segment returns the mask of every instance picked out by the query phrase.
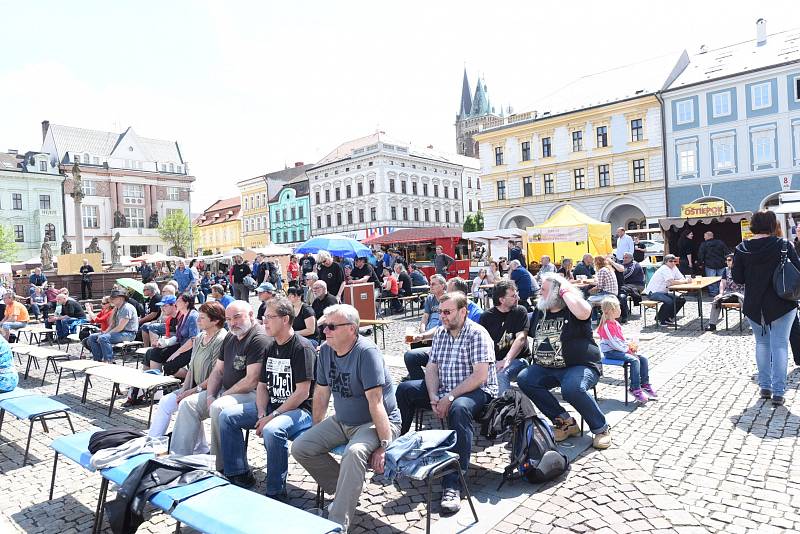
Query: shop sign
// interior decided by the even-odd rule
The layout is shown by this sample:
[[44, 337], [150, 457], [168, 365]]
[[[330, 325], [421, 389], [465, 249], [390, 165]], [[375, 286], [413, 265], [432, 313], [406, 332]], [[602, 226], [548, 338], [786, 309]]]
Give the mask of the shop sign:
[[572, 242], [586, 242], [588, 239], [588, 227], [585, 225], [578, 226], [531, 228], [528, 232], [528, 243], [540, 242], [545, 243]]
[[682, 205], [680, 214], [681, 218], [689, 218], [710, 217], [724, 215], [726, 212], [725, 201], [714, 201], [712, 202], [704, 202]]
[[741, 231], [741, 235], [742, 241], [752, 238], [753, 234], [750, 230], [750, 225], [749, 220], [741, 220], [740, 223]]
[[784, 193], [785, 192], [790, 190], [792, 185], [792, 175], [788, 174], [786, 175], [780, 175], [781, 189]]

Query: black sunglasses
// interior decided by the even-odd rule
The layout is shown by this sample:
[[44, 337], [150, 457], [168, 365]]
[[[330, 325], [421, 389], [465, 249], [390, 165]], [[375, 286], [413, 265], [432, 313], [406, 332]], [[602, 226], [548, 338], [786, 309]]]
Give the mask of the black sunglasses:
[[351, 323], [342, 323], [334, 324], [336, 323], [332, 323], [330, 324], [325, 324], [320, 326], [319, 329], [321, 331], [329, 330], [331, 331], [335, 331], [337, 327], [347, 326], [353, 324]]

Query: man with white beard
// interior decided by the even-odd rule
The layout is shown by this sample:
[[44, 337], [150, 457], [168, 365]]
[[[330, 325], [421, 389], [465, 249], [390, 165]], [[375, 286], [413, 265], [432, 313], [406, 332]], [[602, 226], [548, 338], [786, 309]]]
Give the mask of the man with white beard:
[[588, 392], [596, 385], [602, 372], [600, 351], [593, 338], [591, 327], [591, 306], [583, 297], [580, 291], [560, 274], [548, 273], [542, 276], [541, 294], [531, 325], [530, 336], [534, 338], [532, 364], [517, 375], [518, 386], [554, 424], [554, 435], [557, 442], [581, 433], [578, 424], [561, 405], [549, 390], [560, 385], [562, 398], [574, 407], [585, 420], [594, 436], [593, 446], [598, 449], [607, 449], [611, 444], [611, 435], [604, 415], [593, 398]]

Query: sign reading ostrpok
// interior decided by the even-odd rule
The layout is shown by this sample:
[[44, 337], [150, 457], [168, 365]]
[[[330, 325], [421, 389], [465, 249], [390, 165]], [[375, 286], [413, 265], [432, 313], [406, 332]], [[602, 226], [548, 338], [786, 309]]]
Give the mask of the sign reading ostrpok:
[[726, 212], [725, 201], [715, 201], [713, 202], [704, 202], [687, 204], [681, 206], [681, 218], [688, 218], [707, 217], [724, 215]]
[[584, 242], [588, 241], [588, 227], [585, 225], [575, 226], [534, 228], [528, 232], [528, 242], [556, 243], [561, 242]]

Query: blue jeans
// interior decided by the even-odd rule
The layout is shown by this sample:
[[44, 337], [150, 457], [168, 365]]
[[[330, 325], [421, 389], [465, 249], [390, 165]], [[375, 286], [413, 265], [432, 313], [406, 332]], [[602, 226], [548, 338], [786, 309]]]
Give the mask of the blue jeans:
[[574, 407], [585, 420], [594, 434], [603, 433], [608, 427], [605, 417], [592, 396], [588, 392], [599, 381], [599, 374], [593, 369], [587, 366], [577, 365], [564, 368], [547, 368], [534, 364], [521, 372], [517, 378], [518, 385], [525, 395], [529, 397], [540, 411], [552, 421], [556, 418], [569, 419], [569, 414], [561, 406], [549, 389], [560, 385], [562, 398]]
[[658, 301], [664, 303], [660, 307], [657, 314], [657, 321], [662, 322], [675, 319], [678, 312], [681, 310], [685, 303], [685, 299], [682, 297], [676, 297], [674, 293], [660, 292], [653, 292], [648, 295], [651, 300]]
[[57, 336], [60, 339], [66, 338], [71, 332], [74, 325], [83, 323], [86, 321], [83, 319], [68, 318], [55, 321], [56, 330]]
[[511, 382], [516, 379], [520, 372], [527, 367], [528, 363], [525, 359], [515, 358], [502, 370], [497, 372], [498, 390], [498, 397], [503, 395], [506, 390], [510, 389]]
[[[288, 470], [289, 441], [294, 439], [312, 426], [312, 415], [303, 409], [294, 409], [277, 416], [265, 426], [262, 433], [267, 456], [266, 496], [273, 496], [286, 493], [285, 487]], [[218, 420], [224, 464], [224, 474], [230, 477], [248, 472], [249, 468], [242, 429], [253, 429], [257, 422], [257, 405], [252, 402], [225, 408], [220, 414]]]
[[649, 384], [649, 366], [647, 357], [639, 355], [633, 355], [616, 350], [612, 350], [602, 353], [608, 359], [619, 360], [629, 363], [630, 375], [630, 390], [640, 389], [642, 384]]
[[424, 369], [428, 362], [431, 348], [429, 347], [423, 347], [406, 351], [404, 355], [404, 361], [408, 371], [410, 380], [424, 380]]
[[788, 351], [789, 333], [798, 311], [793, 309], [775, 320], [765, 329], [761, 324], [748, 318], [755, 338], [756, 346], [756, 360], [758, 371], [758, 382], [760, 388], [770, 390], [776, 396], [783, 396], [786, 389], [786, 381], [788, 362]]
[[109, 334], [103, 333], [99, 333], [91, 334], [86, 340], [88, 346], [92, 354], [92, 360], [110, 362], [113, 360], [113, 345], [125, 341], [133, 341], [136, 334], [133, 332], [124, 331]]
[[[474, 420], [491, 400], [491, 396], [481, 389], [477, 389], [456, 398], [450, 407], [448, 414], [448, 428], [456, 432], [457, 441], [451, 452], [459, 454], [461, 470], [465, 475], [469, 467], [474, 428]], [[402, 421], [401, 434], [405, 434], [409, 430], [414, 417], [414, 413], [417, 408], [430, 407], [430, 401], [424, 380], [409, 380], [398, 385], [396, 391], [396, 398]], [[460, 488], [460, 481], [458, 473], [450, 473], [442, 479], [442, 488]]]
[[[725, 271], [725, 267], [720, 268], [716, 268], [704, 267], [705, 276], [724, 276]], [[719, 281], [707, 287], [708, 288], [709, 296], [713, 297], [719, 294]]]

